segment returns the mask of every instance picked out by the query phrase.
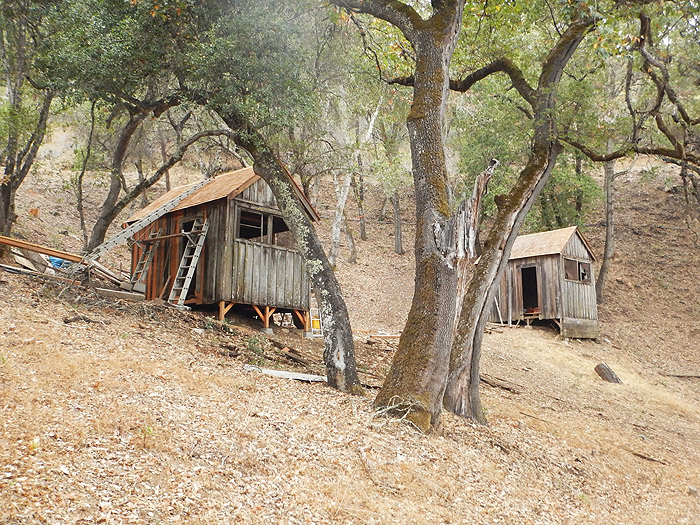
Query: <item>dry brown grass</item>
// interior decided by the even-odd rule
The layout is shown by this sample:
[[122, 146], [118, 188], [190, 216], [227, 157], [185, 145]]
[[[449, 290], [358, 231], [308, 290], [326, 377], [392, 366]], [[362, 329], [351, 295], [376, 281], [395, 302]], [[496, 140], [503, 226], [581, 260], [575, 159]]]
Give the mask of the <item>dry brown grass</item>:
[[[17, 299], [32, 295], [38, 285], [21, 277], [5, 276], [0, 313], [4, 333], [0, 334], [0, 408], [2, 431], [0, 454], [0, 514], [6, 522], [209, 523], [251, 522], [425, 523], [446, 522], [596, 523], [601, 521], [693, 523], [700, 512], [700, 500], [687, 492], [700, 481], [700, 425], [696, 409], [682, 395], [651, 383], [620, 359], [613, 365], [626, 384], [615, 386], [601, 383], [592, 371], [598, 352], [608, 352], [594, 343], [565, 345], [552, 335], [538, 330], [516, 329], [487, 337], [484, 371], [522, 385], [520, 394], [487, 387], [483, 391], [491, 425], [482, 428], [446, 414], [443, 435], [423, 436], [407, 425], [375, 417], [369, 398], [352, 398], [318, 385], [308, 385], [242, 371], [246, 355], [234, 360], [211, 351], [227, 337], [232, 345], [246, 334], [226, 336], [214, 327], [199, 335], [191, 330], [203, 323], [195, 316], [163, 311], [148, 321], [135, 312], [85, 308], [88, 315], [109, 324], [64, 324], [60, 320], [72, 310], [67, 304], [43, 295], [35, 307]], [[666, 465], [634, 456], [633, 451], [664, 461]]]
[[[667, 264], [663, 283], [644, 267], [640, 282], [616, 287], [603, 311], [603, 332], [610, 342], [565, 342], [548, 330], [517, 328], [486, 336], [482, 372], [514, 382], [517, 393], [484, 386], [483, 395], [490, 425], [481, 428], [446, 413], [442, 435], [422, 436], [407, 424], [376, 417], [370, 398], [349, 397], [317, 384], [304, 384], [243, 371], [246, 361], [263, 359], [268, 366], [291, 367], [271, 345], [264, 348], [262, 357], [245, 349], [254, 330], [242, 326], [232, 335], [198, 315], [184, 314], [155, 305], [129, 305], [68, 293], [56, 300], [57, 289], [26, 278], [0, 273], [0, 340], [0, 523], [621, 523], [698, 523], [700, 500], [693, 488], [700, 488], [700, 396], [697, 382], [662, 376], [660, 372], [700, 369], [700, 358], [690, 322], [697, 311], [697, 252], [683, 251]], [[371, 239], [387, 239], [387, 246], [363, 245], [359, 267], [339, 267], [357, 327], [397, 331], [411, 296], [410, 255], [391, 259], [388, 229], [373, 225]], [[623, 241], [640, 240], [628, 254], [620, 243], [621, 259], [613, 277], [627, 280], [640, 255], [654, 267], [661, 240], [622, 231]], [[380, 374], [391, 360], [393, 343], [365, 344], [366, 336], [357, 338], [361, 367]], [[44, 215], [58, 183], [44, 178], [26, 203]], [[665, 195], [648, 191], [654, 210], [648, 221], [658, 222], [674, 212]], [[609, 363], [625, 383], [613, 386], [600, 381], [592, 370], [600, 360]], [[48, 230], [49, 225], [26, 212], [20, 202], [24, 232]], [[686, 303], [676, 316], [648, 316], [672, 298]], [[654, 235], [668, 234], [666, 244], [686, 247], [681, 232], [654, 229]], [[307, 359], [321, 362], [321, 345], [303, 343]], [[100, 323], [62, 323], [77, 310]], [[296, 333], [279, 333], [292, 347], [302, 346]], [[221, 345], [241, 349], [238, 358], [221, 355]], [[629, 221], [644, 231], [642, 210]], [[48, 231], [37, 242], [66, 237]], [[377, 378], [362, 376], [375, 385]]]

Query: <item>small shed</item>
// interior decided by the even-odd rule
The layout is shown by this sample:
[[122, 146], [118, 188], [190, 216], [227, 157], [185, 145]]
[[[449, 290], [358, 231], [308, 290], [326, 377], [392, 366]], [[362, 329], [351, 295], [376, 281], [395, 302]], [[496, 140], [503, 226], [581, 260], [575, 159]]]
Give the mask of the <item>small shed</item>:
[[[172, 290], [187, 255], [187, 242], [206, 224], [208, 229], [204, 228], [203, 243], [195, 255], [194, 272], [181, 301], [185, 304], [218, 304], [220, 320], [234, 304], [251, 305], [268, 328], [273, 311], [294, 312], [309, 332], [309, 316], [310, 286], [304, 263], [268, 185], [248, 167], [219, 175], [183, 199], [172, 209], [134, 234], [131, 268], [133, 287], [150, 299], [173, 297]], [[127, 224], [140, 220], [165, 206], [195, 185], [191, 184], [171, 190], [129, 218]], [[315, 221], [319, 218], [299, 187], [293, 184], [310, 219]]]
[[593, 263], [596, 259], [588, 243], [576, 226], [557, 230], [519, 236], [514, 243], [509, 261], [496, 296], [489, 320], [495, 322], [511, 322], [551, 319], [558, 323], [562, 336], [576, 338], [595, 338], [598, 334], [598, 321]]

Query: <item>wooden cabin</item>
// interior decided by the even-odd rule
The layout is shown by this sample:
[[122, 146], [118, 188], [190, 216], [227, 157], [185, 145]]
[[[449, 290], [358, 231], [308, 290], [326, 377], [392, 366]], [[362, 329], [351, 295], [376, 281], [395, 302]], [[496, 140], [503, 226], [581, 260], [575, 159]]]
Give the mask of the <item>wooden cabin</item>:
[[[310, 286], [304, 264], [269, 186], [250, 167], [219, 175], [183, 199], [172, 210], [134, 234], [131, 269], [133, 276], [145, 251], [152, 245], [152, 260], [138, 282], [132, 279], [134, 288], [144, 293], [147, 299], [168, 298], [177, 276], [187, 241], [186, 232], [193, 230], [193, 225], [207, 221], [208, 228], [188, 291], [183, 296], [184, 304], [218, 304], [221, 320], [234, 304], [252, 305], [268, 329], [271, 315], [276, 311], [294, 312], [308, 333], [310, 329], [308, 319]], [[164, 206], [195, 185], [174, 188], [128, 219], [127, 223], [134, 223]], [[318, 220], [318, 216], [298, 186], [293, 184], [311, 220]]]
[[494, 322], [516, 322], [537, 319], [552, 319], [558, 323], [562, 337], [581, 338], [594, 338], [598, 336], [598, 321], [593, 263], [595, 259], [588, 243], [576, 226], [557, 230], [520, 236], [516, 239], [490, 315], [490, 320]]

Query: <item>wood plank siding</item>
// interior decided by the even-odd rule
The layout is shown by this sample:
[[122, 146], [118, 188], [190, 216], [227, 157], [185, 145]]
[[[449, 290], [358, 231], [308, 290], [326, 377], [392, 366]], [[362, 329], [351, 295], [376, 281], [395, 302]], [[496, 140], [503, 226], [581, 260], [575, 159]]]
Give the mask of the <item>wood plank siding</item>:
[[240, 193], [236, 198], [238, 201], [264, 207], [272, 211], [278, 211], [277, 203], [270, 187], [261, 179], [259, 179], [254, 183]]
[[250, 241], [236, 240], [233, 244], [233, 256], [235, 263], [231, 266], [232, 288], [220, 290], [220, 297], [224, 300], [237, 303], [263, 305], [302, 310], [309, 310], [309, 283], [302, 259], [297, 251]]
[[[535, 268], [537, 281], [537, 296], [539, 308], [539, 312], [529, 316], [541, 319], [561, 318], [560, 284], [558, 276], [560, 272], [560, 262], [558, 256], [543, 256], [518, 259], [509, 261], [504, 278], [501, 282], [496, 298], [500, 307], [502, 320], [507, 321], [509, 314], [512, 321], [525, 319], [525, 311], [523, 304], [522, 268]], [[489, 320], [496, 322], [501, 320], [494, 303]]]
[[[216, 202], [177, 211], [165, 216], [135, 235], [134, 239], [143, 240], [160, 228], [164, 236], [181, 232], [182, 225], [198, 216], [209, 218], [210, 226], [190, 294], [195, 296], [195, 302], [202, 304], [215, 303], [222, 300], [230, 302], [303, 310], [308, 310], [310, 285], [302, 258], [296, 250], [234, 238], [237, 226], [239, 204], [238, 199], [227, 201], [223, 199]], [[155, 299], [166, 284], [168, 277], [176, 273], [183, 246], [183, 238], [177, 237], [160, 242], [149, 270], [146, 285], [146, 299]], [[245, 191], [253, 189], [253, 197], [263, 200], [261, 208], [266, 208], [270, 203], [268, 195], [254, 184]], [[134, 244], [132, 251], [132, 274], [142, 250], [139, 244]], [[167, 286], [172, 285], [172, 277]]]
[[[575, 228], [554, 231], [548, 238], [547, 232], [525, 236], [515, 257], [509, 261], [495, 296], [488, 320], [495, 322], [519, 321], [525, 319], [555, 319], [560, 321], [562, 335], [566, 337], [597, 337], [597, 310], [595, 290], [594, 257], [585, 240]], [[571, 267], [568, 275], [565, 269], [565, 259]], [[536, 285], [531, 281], [536, 278]], [[537, 253], [539, 247], [542, 253]]]

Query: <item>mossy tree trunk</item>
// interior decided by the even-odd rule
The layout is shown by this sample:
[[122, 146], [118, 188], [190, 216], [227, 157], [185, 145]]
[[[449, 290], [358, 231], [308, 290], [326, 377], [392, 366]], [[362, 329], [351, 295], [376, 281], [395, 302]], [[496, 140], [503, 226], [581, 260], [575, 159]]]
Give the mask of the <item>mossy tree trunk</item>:
[[452, 322], [456, 312], [455, 292], [457, 277], [450, 251], [446, 246], [444, 233], [449, 229], [452, 202], [444, 151], [443, 126], [449, 83], [449, 66], [461, 23], [463, 3], [458, 1], [442, 2], [429, 20], [423, 20], [409, 7], [390, 2], [354, 2], [359, 10], [366, 10], [398, 26], [414, 47], [417, 60], [412, 103], [407, 122], [411, 146], [412, 166], [416, 199], [416, 234], [415, 247], [416, 269], [414, 296], [406, 325], [400, 339], [398, 348], [384, 384], [375, 401], [375, 406], [387, 408], [397, 414], [403, 414], [419, 428], [425, 431], [438, 424], [454, 331]]
[[493, 298], [499, 282], [507, 264], [512, 246], [528, 211], [548, 180], [561, 148], [556, 139], [557, 135], [555, 111], [557, 90], [564, 68], [593, 24], [593, 20], [588, 17], [574, 21], [560, 37], [544, 61], [536, 90], [530, 87], [514, 65], [509, 73], [514, 83], [520, 82], [519, 92], [528, 94], [526, 98], [533, 108], [535, 126], [528, 160], [508, 194], [495, 196], [498, 212], [485, 241], [482, 253], [469, 278], [456, 327], [456, 335], [450, 358], [449, 373], [444, 399], [445, 407], [454, 413], [481, 422], [485, 421], [479, 395], [479, 367], [483, 330], [493, 303]]
[[357, 373], [354, 343], [348, 311], [337, 279], [311, 221], [304, 208], [291, 177], [266, 143], [263, 137], [249, 125], [245, 119], [231, 110], [223, 110], [219, 108], [215, 110], [231, 130], [230, 138], [240, 147], [246, 150], [254, 160], [254, 171], [270, 186], [281, 212], [295, 239], [298, 250], [305, 262], [308, 275], [316, 292], [322, 320], [325, 345], [324, 356], [328, 385], [345, 392], [359, 394], [363, 392]]
[[[395, 83], [413, 86], [413, 101], [407, 123], [410, 137], [416, 198], [416, 267], [415, 292], [407, 323], [386, 380], [375, 402], [377, 406], [390, 408], [394, 413], [403, 414], [421, 430], [428, 431], [439, 425], [442, 406], [460, 415], [484, 422], [478, 391], [480, 350], [484, 327], [497, 280], [502, 273], [520, 225], [532, 203], [548, 178], [558, 153], [554, 115], [556, 91], [563, 69], [592, 23], [590, 19], [574, 21], [558, 40], [543, 63], [537, 88], [531, 87], [520, 69], [508, 59], [495, 57], [494, 62], [459, 81], [449, 81], [449, 65], [461, 22], [463, 2], [445, 0], [432, 2], [433, 15], [425, 20], [408, 5], [394, 0], [339, 0], [331, 2], [352, 11], [367, 13], [395, 25], [412, 44], [416, 59], [414, 76], [403, 79], [395, 79]], [[473, 196], [454, 213], [446, 171], [442, 129], [448, 88], [466, 92], [475, 83], [498, 71], [508, 74], [518, 92], [533, 108], [535, 127], [528, 161], [510, 192], [497, 198], [498, 213], [479, 259], [475, 259], [480, 200], [495, 163], [477, 179]]]

